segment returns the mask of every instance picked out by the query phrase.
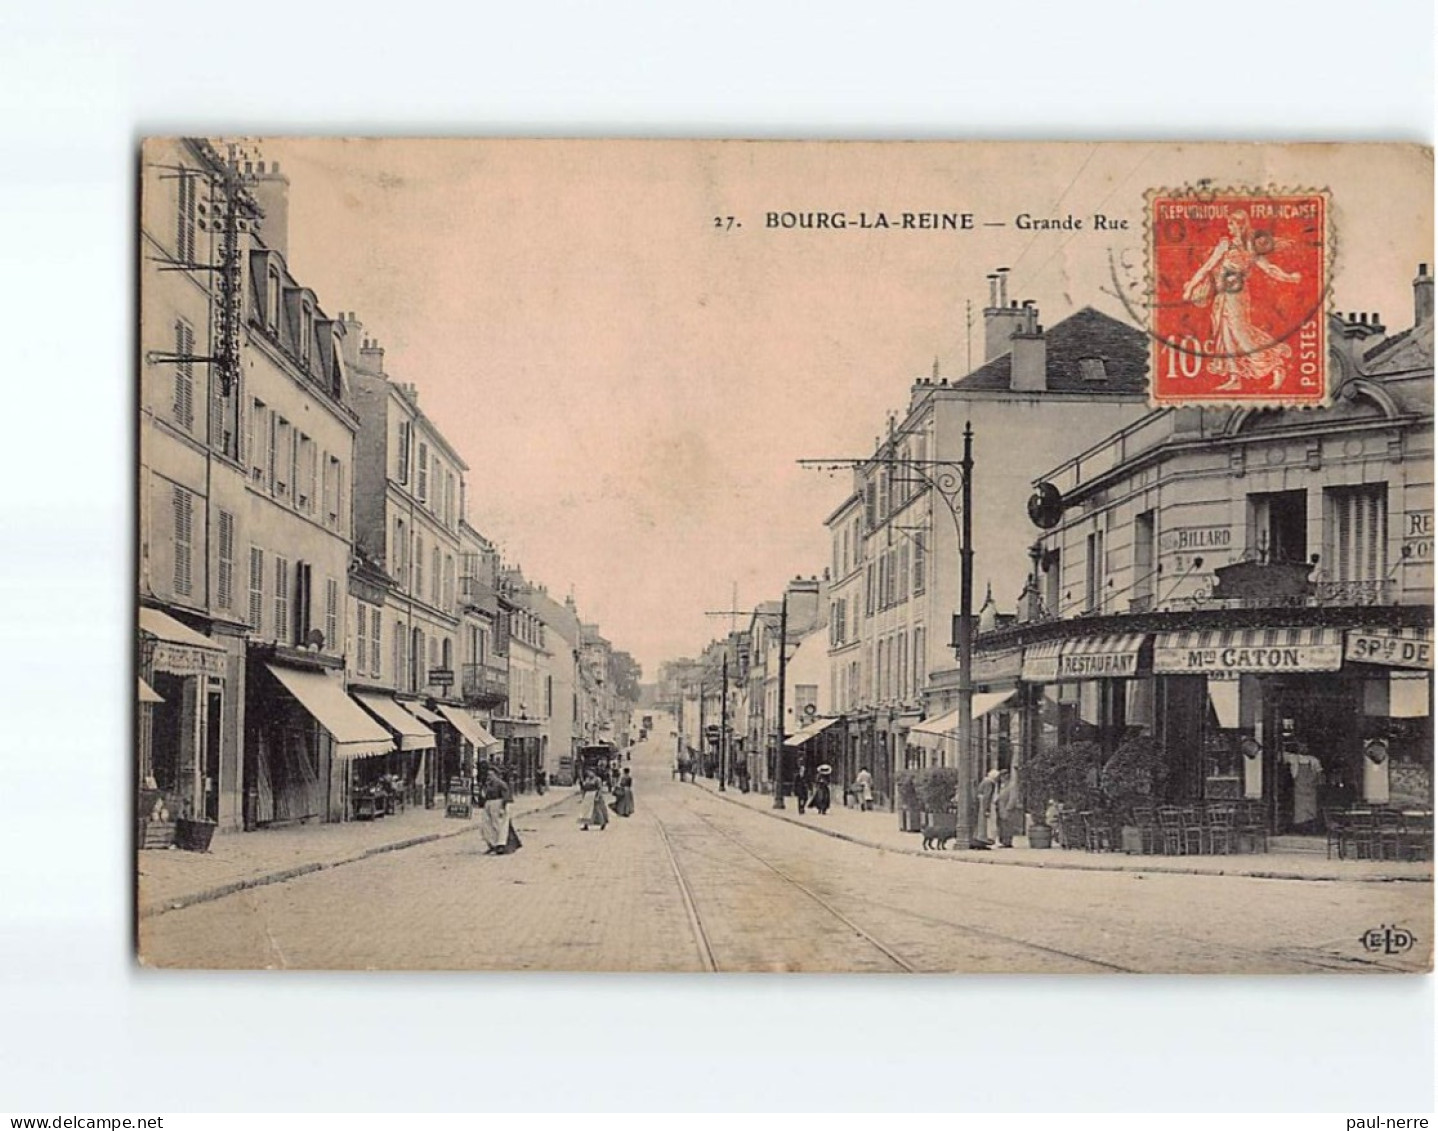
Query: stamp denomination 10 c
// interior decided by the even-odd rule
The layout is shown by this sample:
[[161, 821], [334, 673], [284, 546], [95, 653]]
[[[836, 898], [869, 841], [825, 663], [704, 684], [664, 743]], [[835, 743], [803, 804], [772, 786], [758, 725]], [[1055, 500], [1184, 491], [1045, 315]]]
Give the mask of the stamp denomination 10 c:
[[1148, 230], [1153, 350], [1150, 391], [1154, 404], [1256, 404], [1317, 406], [1328, 402], [1327, 311], [1329, 288], [1328, 198], [1323, 192], [1279, 192], [1239, 189], [1158, 191], [1148, 194]]

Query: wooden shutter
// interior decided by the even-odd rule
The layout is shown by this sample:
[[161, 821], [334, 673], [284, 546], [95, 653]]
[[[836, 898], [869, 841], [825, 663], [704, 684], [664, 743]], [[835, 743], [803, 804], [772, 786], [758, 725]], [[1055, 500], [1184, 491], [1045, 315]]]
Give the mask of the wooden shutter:
[[249, 601], [248, 620], [250, 626], [258, 636], [263, 634], [264, 566], [264, 558], [263, 551], [256, 547], [250, 547], [249, 583]]
[[218, 519], [218, 554], [217, 605], [223, 609], [230, 609], [233, 603], [234, 577], [234, 514], [220, 509]]
[[334, 654], [342, 651], [342, 647], [338, 639], [338, 628], [337, 624], [338, 608], [338, 586], [336, 580], [328, 576], [325, 583], [326, 587], [325, 608], [325, 631], [327, 649]]
[[176, 355], [173, 415], [177, 424], [187, 431], [193, 431], [194, 419], [194, 384], [193, 363], [189, 360], [194, 354], [194, 337], [192, 328], [184, 321], [176, 321], [175, 326], [175, 351]]
[[176, 257], [181, 264], [191, 264], [195, 263], [196, 247], [196, 178], [191, 172], [186, 171], [181, 173], [177, 182], [178, 196], [176, 245]]
[[424, 443], [420, 443], [419, 450], [417, 476], [417, 495], [422, 502], [427, 500], [428, 478], [428, 446]]
[[177, 595], [188, 596], [192, 594], [193, 522], [193, 499], [190, 493], [176, 485], [173, 489], [174, 532], [174, 590]]
[[283, 643], [289, 643], [291, 629], [289, 592], [290, 578], [289, 563], [287, 559], [280, 557], [275, 558], [275, 618], [274, 633], [277, 640]]
[[358, 673], [363, 674], [369, 659], [368, 646], [368, 611], [364, 605], [357, 600], [355, 604], [357, 619], [357, 645], [355, 657], [355, 668]]
[[371, 638], [371, 672], [378, 677], [381, 673], [381, 633], [382, 625], [381, 612], [380, 608], [373, 608], [371, 612], [372, 631]]

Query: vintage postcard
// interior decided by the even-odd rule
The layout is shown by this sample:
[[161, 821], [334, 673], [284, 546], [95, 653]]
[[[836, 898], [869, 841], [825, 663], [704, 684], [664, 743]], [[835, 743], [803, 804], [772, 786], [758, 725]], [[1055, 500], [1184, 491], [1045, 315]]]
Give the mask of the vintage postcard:
[[176, 137], [145, 140], [140, 160], [134, 844], [137, 958], [151, 967], [697, 972], [1425, 973], [1433, 957], [1433, 152], [1411, 145], [860, 143]]

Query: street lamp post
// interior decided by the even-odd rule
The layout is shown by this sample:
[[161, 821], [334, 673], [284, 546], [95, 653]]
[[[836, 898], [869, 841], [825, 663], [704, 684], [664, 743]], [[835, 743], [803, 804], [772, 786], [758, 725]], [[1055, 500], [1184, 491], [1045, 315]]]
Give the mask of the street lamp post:
[[947, 509], [955, 527], [960, 567], [959, 611], [954, 621], [954, 645], [958, 669], [958, 701], [959, 777], [955, 800], [957, 808], [956, 841], [966, 847], [973, 841], [975, 792], [973, 776], [972, 727], [972, 592], [973, 588], [972, 501], [973, 460], [971, 423], [965, 422], [963, 457], [957, 465], [951, 460], [898, 459], [895, 455], [892, 435], [887, 456], [850, 458], [806, 459], [798, 461], [802, 466], [831, 471], [844, 467], [860, 468], [878, 462], [911, 472]]
[[777, 704], [777, 733], [774, 764], [773, 798], [772, 809], [785, 810], [783, 779], [783, 760], [784, 726], [786, 703], [787, 655], [787, 605], [788, 589], [786, 585], [781, 604], [779, 635], [778, 691]]
[[721, 720], [719, 762], [719, 775], [718, 790], [723, 793], [726, 789], [728, 730], [728, 704], [727, 700], [728, 690], [728, 643], [726, 642], [721, 668]]

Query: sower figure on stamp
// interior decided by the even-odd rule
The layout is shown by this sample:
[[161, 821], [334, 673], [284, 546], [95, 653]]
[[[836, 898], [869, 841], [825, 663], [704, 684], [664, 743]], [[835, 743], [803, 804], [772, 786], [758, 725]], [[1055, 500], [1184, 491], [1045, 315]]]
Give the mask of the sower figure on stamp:
[[1220, 239], [1207, 259], [1183, 288], [1183, 298], [1197, 306], [1209, 305], [1213, 335], [1212, 355], [1206, 363], [1209, 373], [1226, 377], [1218, 391], [1238, 390], [1243, 382], [1272, 376], [1272, 390], [1282, 387], [1292, 350], [1287, 344], [1275, 342], [1271, 334], [1252, 323], [1250, 273], [1256, 268], [1280, 283], [1293, 284], [1301, 281], [1301, 274], [1287, 272], [1267, 260], [1275, 242], [1271, 237], [1262, 242], [1255, 240], [1247, 212], [1238, 209], [1228, 216], [1228, 236]]

